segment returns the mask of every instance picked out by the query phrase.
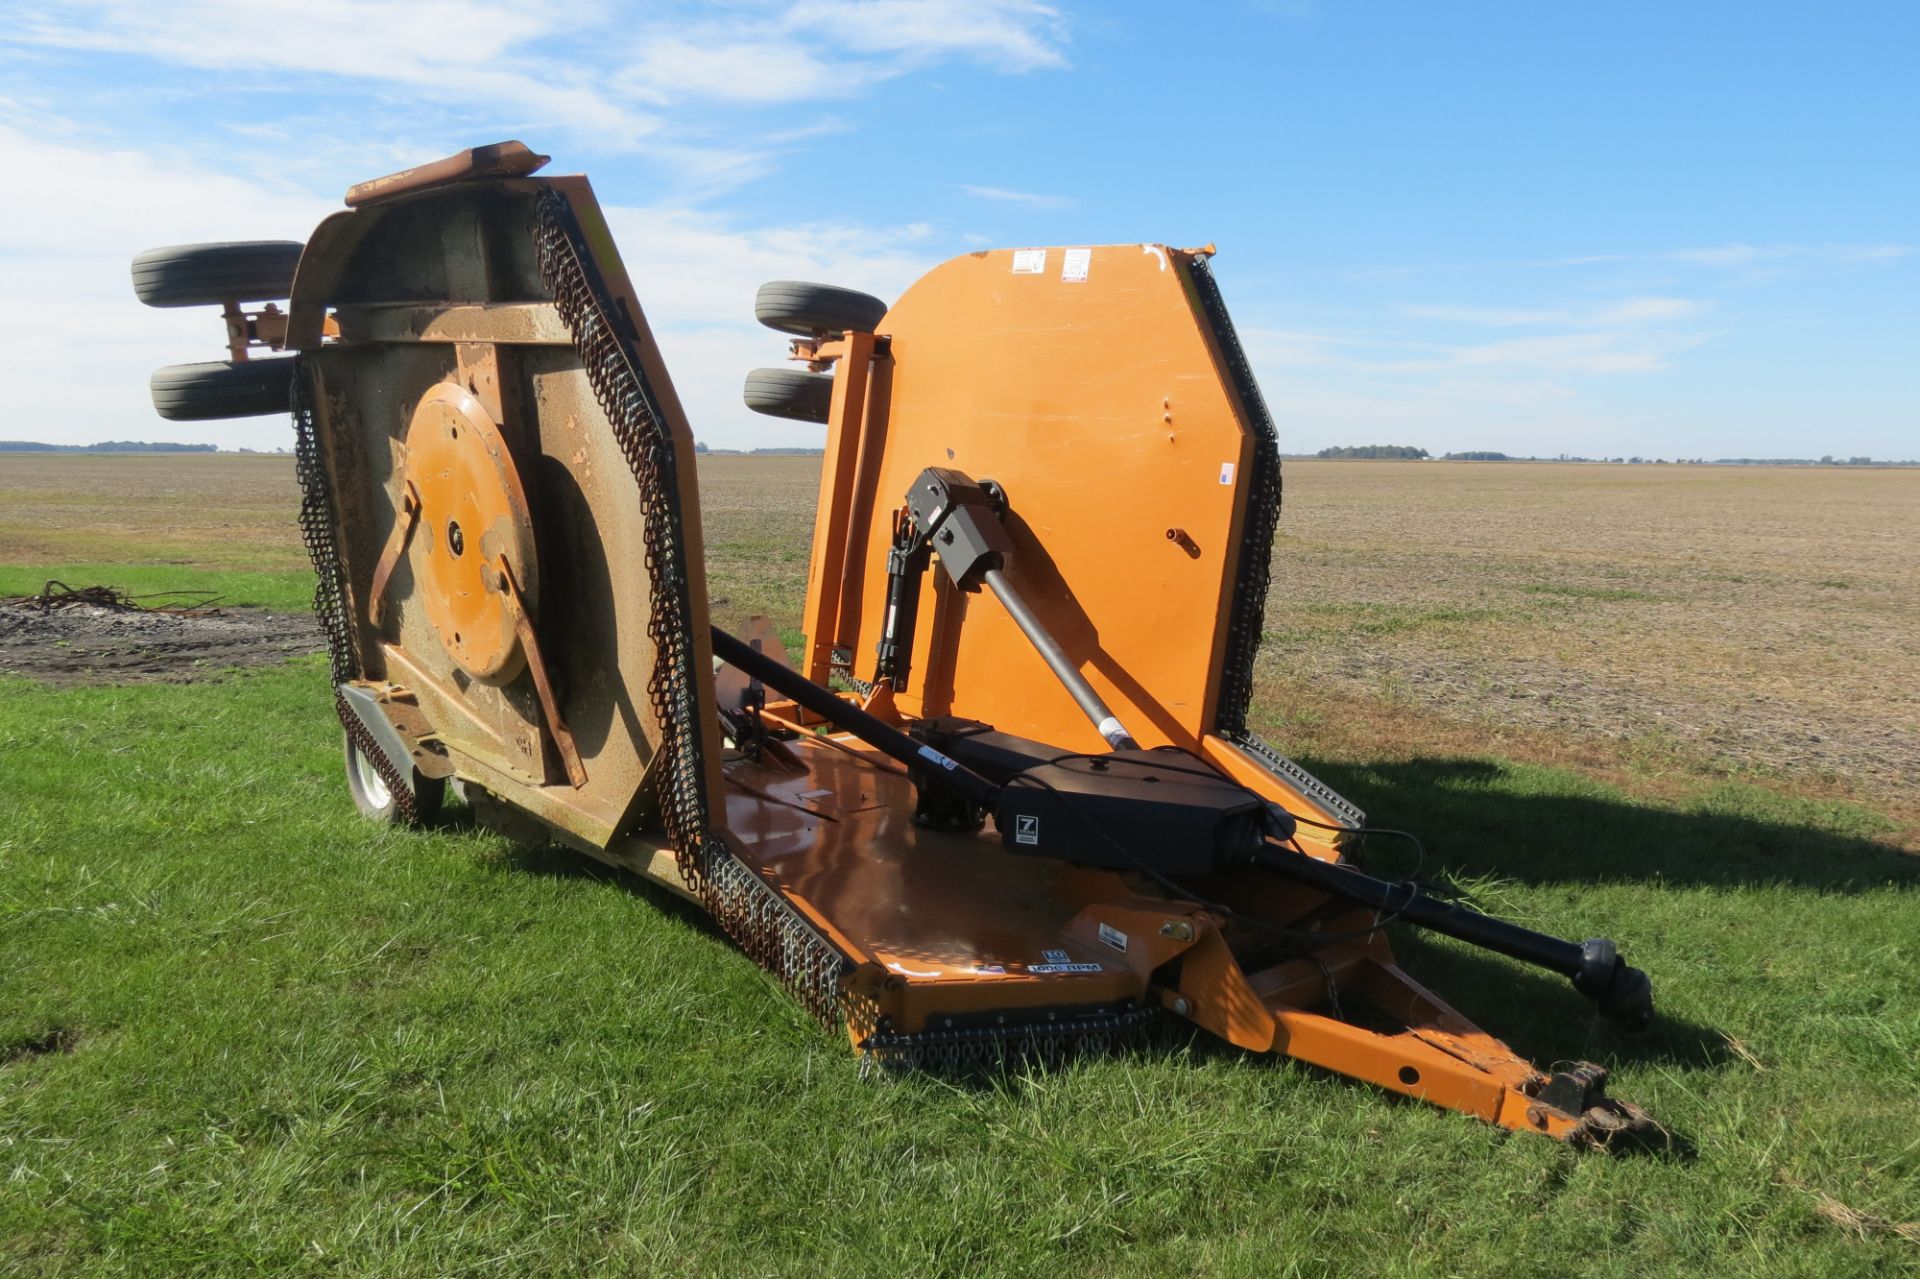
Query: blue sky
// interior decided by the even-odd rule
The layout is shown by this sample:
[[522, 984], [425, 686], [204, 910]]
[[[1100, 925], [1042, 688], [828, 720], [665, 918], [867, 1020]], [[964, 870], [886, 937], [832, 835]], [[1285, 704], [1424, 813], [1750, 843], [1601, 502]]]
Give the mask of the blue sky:
[[1144, 241], [1219, 245], [1216, 269], [1289, 451], [1367, 442], [1589, 456], [1920, 456], [1920, 6], [1684, 3], [1592, 5], [1285, 2], [1193, 5], [962, 0], [741, 0], [701, 5], [424, 0], [413, 4], [107, 0], [11, 8], [0, 22], [0, 156], [14, 188], [0, 224], [0, 372], [10, 393], [9, 439], [176, 438], [271, 448], [287, 442], [282, 422], [165, 424], [150, 414], [144, 381], [154, 365], [218, 357], [221, 329], [212, 313], [151, 311], [133, 302], [125, 263], [145, 246], [207, 239], [303, 238], [349, 183], [500, 137], [519, 137], [594, 179], [700, 438], [719, 446], [816, 444], [817, 430], [748, 413], [737, 396], [745, 370], [780, 359], [781, 340], [751, 322], [752, 291], [765, 278], [815, 278], [893, 296], [934, 263], [974, 247]]

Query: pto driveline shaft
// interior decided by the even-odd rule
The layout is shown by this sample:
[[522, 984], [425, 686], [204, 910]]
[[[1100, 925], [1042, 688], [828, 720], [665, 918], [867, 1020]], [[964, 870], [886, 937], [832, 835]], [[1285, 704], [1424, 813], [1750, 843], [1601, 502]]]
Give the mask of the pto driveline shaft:
[[1623, 963], [1613, 943], [1601, 937], [1578, 943], [1540, 933], [1422, 893], [1415, 884], [1387, 882], [1348, 866], [1331, 863], [1271, 845], [1255, 856], [1256, 864], [1300, 884], [1359, 903], [1381, 913], [1569, 977], [1578, 991], [1595, 1000], [1604, 1014], [1632, 1026], [1644, 1025], [1652, 1016], [1651, 983], [1644, 973]]
[[931, 747], [917, 741], [795, 671], [715, 626], [711, 628], [713, 651], [722, 660], [847, 731], [909, 768], [941, 779], [948, 787], [982, 808], [992, 809], [1002, 789]]

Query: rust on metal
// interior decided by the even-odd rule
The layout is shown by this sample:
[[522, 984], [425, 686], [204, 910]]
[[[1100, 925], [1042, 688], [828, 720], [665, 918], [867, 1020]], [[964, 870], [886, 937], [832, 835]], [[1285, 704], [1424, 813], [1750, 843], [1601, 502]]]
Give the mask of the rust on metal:
[[530, 601], [536, 593], [534, 533], [525, 489], [497, 424], [467, 387], [444, 381], [429, 389], [416, 407], [406, 435], [406, 492], [418, 495], [419, 519], [425, 530], [414, 557], [422, 584], [421, 599], [441, 641], [460, 668], [481, 681], [503, 684], [518, 674], [523, 654], [518, 643], [517, 602], [507, 591], [489, 586], [488, 571], [502, 556], [523, 567], [520, 587]]
[[516, 139], [468, 149], [442, 159], [356, 184], [348, 188], [343, 202], [350, 208], [359, 208], [408, 194], [451, 183], [492, 178], [523, 177], [536, 172], [547, 164], [551, 157], [535, 153]]
[[562, 718], [537, 638], [509, 556], [502, 551], [495, 559], [495, 566], [488, 578], [490, 586], [498, 591], [511, 615], [516, 635], [525, 654], [528, 668], [533, 680], [548, 729], [561, 755], [570, 782], [576, 789], [586, 785], [587, 776], [573, 736]]
[[417, 490], [410, 480], [405, 482], [402, 503], [401, 518], [396, 522], [375, 569], [368, 595], [369, 619], [376, 625], [381, 622], [387, 585], [393, 570], [404, 553], [418, 524], [422, 501]]

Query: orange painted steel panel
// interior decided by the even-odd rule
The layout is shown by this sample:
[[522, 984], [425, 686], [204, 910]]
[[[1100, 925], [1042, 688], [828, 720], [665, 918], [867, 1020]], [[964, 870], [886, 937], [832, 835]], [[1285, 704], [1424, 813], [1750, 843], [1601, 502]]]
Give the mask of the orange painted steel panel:
[[[879, 327], [892, 340], [885, 399], [868, 410], [885, 421], [846, 504], [873, 511], [867, 531], [845, 549], [855, 563], [836, 576], [832, 541], [816, 547], [810, 597], [836, 591], [838, 576], [858, 576], [865, 584], [857, 611], [839, 610], [838, 638], [854, 649], [854, 676], [869, 677], [881, 626], [891, 513], [922, 468], [944, 465], [1004, 485], [1012, 508], [1007, 523], [1016, 550], [1007, 573], [1140, 743], [1195, 746], [1210, 724], [1223, 661], [1222, 618], [1231, 595], [1245, 471], [1254, 440], [1216, 366], [1210, 338], [1190, 292], [1184, 257], [1160, 246], [1135, 244], [1087, 249], [977, 252], [940, 265], [906, 291]], [[997, 602], [987, 595], [960, 596], [937, 570], [923, 595], [912, 679], [896, 701], [907, 715], [958, 713], [1068, 748], [1100, 750], [1106, 746]], [[831, 440], [821, 528], [836, 481], [850, 470], [845, 439]]]
[[1007, 852], [995, 831], [935, 831], [913, 824], [914, 794], [908, 779], [856, 739], [839, 737], [840, 750], [809, 736], [789, 744], [807, 768], [802, 774], [739, 760], [725, 767], [725, 829], [744, 857], [856, 963], [876, 964], [887, 976], [886, 998], [896, 1031], [939, 1028], [941, 1018], [983, 1009], [1003, 1010], [1014, 1020], [1019, 1009], [1108, 1004], [1144, 995], [1145, 980], [1114, 950], [1073, 935], [1072, 924], [1087, 903], [1130, 898], [1122, 877]]
[[[809, 646], [801, 669], [813, 680], [824, 683], [829, 678], [832, 654], [839, 639], [843, 605], [851, 586], [857, 586], [857, 559], [845, 554], [858, 510], [850, 495], [858, 491], [863, 457], [872, 465], [871, 448], [867, 441], [867, 396], [874, 345], [874, 335], [854, 333], [833, 346], [841, 348], [828, 418], [828, 434], [810, 563], [810, 584], [803, 623]], [[870, 505], [858, 509], [870, 513]]]

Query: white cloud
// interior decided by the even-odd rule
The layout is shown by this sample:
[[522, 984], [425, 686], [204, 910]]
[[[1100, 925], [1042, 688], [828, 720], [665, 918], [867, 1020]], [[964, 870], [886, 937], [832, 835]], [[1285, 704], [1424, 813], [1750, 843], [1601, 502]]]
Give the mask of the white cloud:
[[8, 388], [7, 438], [83, 443], [105, 439], [212, 440], [231, 446], [275, 447], [289, 442], [284, 422], [170, 424], [154, 416], [147, 390], [147, 378], [158, 366], [225, 358], [224, 330], [216, 310], [205, 308], [156, 310], [141, 306], [133, 296], [128, 266], [135, 253], [157, 245], [228, 239], [303, 239], [333, 207], [329, 202], [252, 177], [212, 172], [180, 159], [125, 150], [90, 149], [0, 124], [0, 167], [61, 193], [58, 200], [18, 200], [0, 226], [0, 334], [0, 383]]
[[1068, 207], [1074, 203], [1070, 197], [1048, 194], [1032, 193], [998, 187], [963, 184], [959, 189], [970, 196], [991, 201], [1017, 204], [1040, 209], [1054, 209]]
[[969, 56], [1002, 70], [1019, 71], [1065, 66], [1066, 25], [1055, 8], [1027, 0], [804, 0], [788, 9], [781, 23], [790, 32], [821, 32], [851, 51], [897, 55], [917, 63], [953, 56]]
[[1319, 369], [1338, 374], [1416, 384], [1457, 376], [1464, 371], [1519, 380], [1542, 376], [1632, 374], [1666, 368], [1671, 357], [1706, 340], [1701, 334], [1661, 330], [1606, 329], [1512, 338], [1489, 342], [1449, 344], [1403, 335], [1370, 338], [1251, 327], [1240, 330], [1242, 339], [1256, 368]]
[[641, 33], [616, 75], [617, 86], [637, 99], [658, 104], [693, 101], [758, 104], [829, 100], [849, 96], [867, 87], [942, 60], [968, 60], [1011, 73], [1064, 66], [1065, 24], [1053, 8], [1021, 0], [846, 0], [832, 4], [801, 2], [780, 9], [764, 5], [736, 10], [732, 17], [699, 21], [663, 21]]
[[1508, 308], [1467, 305], [1422, 305], [1408, 304], [1398, 308], [1400, 313], [1411, 318], [1435, 320], [1448, 323], [1495, 327], [1516, 327], [1561, 322], [1567, 318], [1566, 311]]
[[1914, 246], [1890, 243], [1833, 243], [1813, 244], [1791, 243], [1756, 244], [1733, 242], [1719, 245], [1637, 253], [1609, 253], [1578, 256], [1525, 265], [1569, 266], [1642, 262], [1670, 262], [1742, 272], [1770, 264], [1796, 261], [1808, 264], [1844, 265], [1895, 260], [1913, 253]]
[[[10, 388], [8, 437], [82, 443], [111, 438], [212, 441], [231, 447], [273, 448], [289, 442], [285, 422], [268, 419], [171, 425], [153, 415], [147, 378], [160, 365], [224, 358], [224, 334], [216, 312], [208, 308], [152, 310], [134, 300], [128, 275], [131, 256], [154, 245], [228, 239], [303, 238], [337, 206], [334, 201], [279, 187], [261, 177], [216, 173], [182, 158], [90, 148], [0, 124], [0, 165], [62, 191], [60, 202], [22, 202], [0, 226], [0, 333], [0, 383]], [[889, 302], [944, 254], [926, 224], [873, 228], [839, 222], [752, 227], [689, 208], [608, 208], [616, 239], [699, 437], [717, 445], [817, 444], [811, 428], [749, 413], [740, 401], [740, 382], [749, 368], [783, 362], [787, 341], [753, 321], [753, 298], [760, 283], [777, 278], [811, 279], [872, 292]]]
[[[1706, 300], [1663, 296], [1629, 296], [1579, 305], [1493, 306], [1470, 304], [1405, 304], [1372, 316], [1377, 328], [1341, 332], [1246, 324], [1239, 329], [1243, 343], [1277, 418], [1292, 423], [1287, 447], [1311, 450], [1324, 444], [1406, 440], [1435, 449], [1493, 448], [1518, 453], [1543, 451], [1542, 439], [1585, 440], [1588, 449], [1622, 429], [1619, 417], [1597, 411], [1607, 385], [1671, 368], [1677, 357], [1708, 339], [1685, 323], [1711, 308]], [[1524, 335], [1488, 340], [1447, 340], [1473, 329], [1522, 330]]]
[[879, 229], [841, 222], [749, 227], [687, 208], [608, 207], [610, 226], [697, 437], [716, 446], [814, 446], [823, 439], [816, 428], [752, 413], [741, 403], [740, 386], [748, 369], [784, 363], [788, 339], [753, 320], [753, 300], [760, 285], [773, 279], [803, 279], [871, 292], [891, 305], [904, 289], [946, 255], [924, 223]]
[[1696, 315], [1707, 308], [1708, 304], [1695, 299], [1655, 296], [1627, 298], [1602, 309], [1592, 317], [1592, 322], [1601, 325], [1666, 322]]
[[11, 31], [10, 41], [54, 48], [139, 55], [171, 64], [250, 77], [270, 73], [378, 81], [402, 87], [423, 100], [484, 105], [502, 114], [528, 113], [538, 122], [560, 122], [594, 133], [609, 144], [634, 143], [662, 127], [659, 118], [617, 101], [597, 88], [590, 68], [532, 53], [535, 44], [569, 31], [574, 18], [558, 4], [500, 4], [477, 0], [420, 0], [400, 6], [372, 0], [332, 0], [322, 5], [262, 5], [244, 0], [181, 0], [161, 6], [141, 0], [82, 0], [64, 7], [59, 17], [30, 18]]
[[[636, 150], [681, 165], [714, 186], [763, 171], [767, 141], [725, 144], [666, 111], [707, 105], [758, 106], [835, 100], [911, 70], [957, 59], [1012, 73], [1064, 66], [1065, 22], [1055, 9], [1027, 0], [846, 0], [841, 2], [645, 8], [640, 19], [609, 5], [504, 0], [331, 0], [323, 5], [263, 5], [254, 0], [75, 0], [0, 30], [0, 48], [107, 53], [150, 59], [166, 66], [218, 73], [182, 90], [208, 98], [266, 88], [290, 89], [328, 80], [381, 86], [380, 94], [359, 97], [358, 133], [377, 115], [411, 131], [422, 131], [416, 108], [424, 104], [459, 113], [458, 132], [567, 129], [599, 148]], [[270, 122], [240, 119], [243, 128]]]
[[1520, 372], [1599, 374], [1638, 373], [1664, 368], [1670, 355], [1698, 344], [1700, 339], [1691, 336], [1631, 337], [1614, 332], [1591, 332], [1521, 338], [1452, 349], [1443, 360], [1409, 365], [1415, 370], [1441, 369], [1451, 366], [1500, 367]]
[[1692, 316], [1708, 308], [1710, 304], [1696, 299], [1656, 296], [1629, 297], [1601, 306], [1582, 309], [1563, 307], [1521, 308], [1468, 305], [1403, 305], [1395, 309], [1406, 317], [1452, 324], [1497, 328], [1552, 327], [1584, 328], [1668, 322]]
[[665, 33], [647, 38], [619, 74], [618, 84], [639, 99], [664, 104], [690, 98], [764, 104], [830, 99], [849, 95], [883, 74], [882, 69], [831, 64], [793, 41], [774, 39], [742, 39], [722, 31], [700, 39]]

